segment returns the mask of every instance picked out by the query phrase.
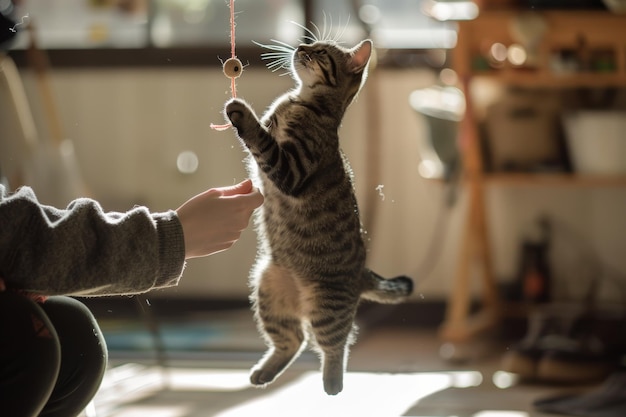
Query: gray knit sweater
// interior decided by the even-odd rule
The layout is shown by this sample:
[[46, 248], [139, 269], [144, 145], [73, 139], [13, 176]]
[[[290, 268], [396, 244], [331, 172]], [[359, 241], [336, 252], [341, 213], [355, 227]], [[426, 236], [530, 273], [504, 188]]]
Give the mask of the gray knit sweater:
[[184, 243], [182, 227], [175, 212], [151, 213], [144, 207], [137, 207], [125, 213], [104, 212], [96, 201], [84, 198], [75, 200], [64, 210], [40, 204], [31, 188], [23, 187], [11, 194], [0, 184], [0, 276], [9, 287], [44, 295], [105, 295], [141, 293], [152, 289], [173, 286], [178, 283], [184, 267]]

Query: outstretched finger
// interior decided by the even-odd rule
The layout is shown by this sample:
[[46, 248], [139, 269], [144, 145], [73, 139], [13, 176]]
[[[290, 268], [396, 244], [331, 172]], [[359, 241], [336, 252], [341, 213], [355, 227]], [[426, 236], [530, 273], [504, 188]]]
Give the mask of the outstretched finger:
[[245, 194], [249, 194], [253, 189], [252, 182], [249, 178], [237, 184], [229, 187], [224, 187], [220, 188], [223, 196], [229, 196]]

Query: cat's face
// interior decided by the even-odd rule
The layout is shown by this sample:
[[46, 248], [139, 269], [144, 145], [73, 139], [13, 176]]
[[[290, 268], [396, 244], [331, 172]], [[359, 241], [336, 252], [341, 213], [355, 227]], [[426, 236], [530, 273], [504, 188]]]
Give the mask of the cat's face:
[[350, 49], [344, 48], [332, 41], [317, 41], [311, 44], [302, 44], [293, 52], [292, 63], [292, 72], [303, 88], [314, 88], [318, 86], [325, 86], [333, 88], [344, 87], [356, 87], [357, 92], [364, 78], [372, 50], [372, 44], [371, 40], [365, 40]]

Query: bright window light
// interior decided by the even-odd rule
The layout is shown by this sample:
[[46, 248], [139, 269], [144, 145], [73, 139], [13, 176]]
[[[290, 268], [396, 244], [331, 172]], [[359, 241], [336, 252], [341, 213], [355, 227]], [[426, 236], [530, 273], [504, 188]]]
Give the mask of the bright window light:
[[457, 34], [456, 29], [448, 28], [427, 28], [405, 29], [377, 28], [372, 31], [372, 36], [376, 41], [376, 45], [382, 48], [408, 48], [435, 48], [450, 49], [455, 47], [457, 42]]
[[519, 376], [515, 374], [507, 372], [502, 371], [498, 371], [493, 374], [492, 380], [495, 386], [501, 389], [506, 389], [511, 387], [515, 385], [519, 382]]
[[478, 15], [479, 11], [478, 6], [472, 1], [452, 1], [430, 0], [425, 2], [424, 7], [427, 14], [440, 21], [469, 20], [475, 19]]
[[504, 44], [500, 43], [495, 43], [491, 45], [490, 50], [490, 54], [493, 59], [499, 63], [500, 63], [504, 62], [507, 58], [507, 48]]
[[527, 55], [526, 51], [523, 46], [516, 44], [512, 44], [508, 49], [507, 55], [509, 62], [514, 65], [519, 66], [524, 65], [527, 60]]

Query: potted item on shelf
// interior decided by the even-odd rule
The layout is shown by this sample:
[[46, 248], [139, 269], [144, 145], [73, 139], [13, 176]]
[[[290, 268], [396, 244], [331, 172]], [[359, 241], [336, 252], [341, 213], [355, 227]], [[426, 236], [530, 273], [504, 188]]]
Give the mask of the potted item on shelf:
[[564, 113], [563, 122], [566, 134], [566, 138], [575, 173], [594, 175], [626, 175], [626, 110], [580, 110]]
[[505, 93], [503, 97], [492, 104], [487, 110], [485, 123], [486, 155], [493, 172], [559, 172], [566, 171], [568, 167], [567, 159], [562, 142], [562, 133], [559, 121], [560, 107], [558, 97], [546, 92], [511, 89]]

